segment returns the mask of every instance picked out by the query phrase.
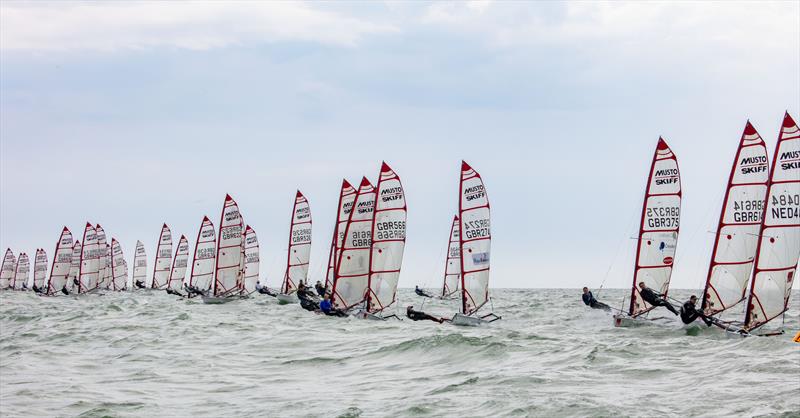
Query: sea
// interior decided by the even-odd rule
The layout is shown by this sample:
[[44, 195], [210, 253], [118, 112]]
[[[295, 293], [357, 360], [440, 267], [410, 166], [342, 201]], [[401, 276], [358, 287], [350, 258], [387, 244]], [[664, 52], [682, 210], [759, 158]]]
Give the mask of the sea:
[[[579, 289], [492, 289], [492, 303], [484, 308], [503, 318], [487, 326], [468, 328], [426, 321], [396, 320], [377, 321], [322, 316], [305, 311], [298, 305], [278, 305], [276, 299], [263, 295], [222, 305], [209, 305], [153, 291], [146, 291], [46, 298], [28, 292], [0, 291], [0, 417], [606, 417], [800, 417], [800, 344], [792, 341], [800, 326], [800, 293], [794, 290], [785, 320], [775, 320], [787, 333], [774, 337], [733, 337], [719, 329], [696, 325], [687, 327], [661, 307], [651, 315], [668, 319], [636, 328], [614, 328], [611, 314], [582, 305]], [[397, 307], [411, 306], [437, 316], [452, 316], [460, 301], [421, 298], [408, 289], [399, 290]], [[629, 290], [607, 289], [594, 294], [612, 306], [620, 306]], [[672, 290], [670, 295], [682, 301], [692, 290]]]

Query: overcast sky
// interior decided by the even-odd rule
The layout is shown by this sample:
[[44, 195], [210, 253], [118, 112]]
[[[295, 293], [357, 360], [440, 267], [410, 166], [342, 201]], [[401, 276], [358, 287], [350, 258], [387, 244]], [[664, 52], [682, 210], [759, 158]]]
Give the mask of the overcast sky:
[[262, 279], [277, 287], [285, 266], [290, 215], [296, 188], [309, 197], [314, 221], [311, 280], [323, 277], [341, 179], [377, 178], [381, 160], [387, 161], [403, 180], [408, 200], [408, 238], [400, 286], [440, 286], [450, 224], [457, 205], [460, 160], [466, 160], [483, 176], [492, 208], [492, 287], [529, 287], [630, 286], [636, 234], [647, 172], [659, 134], [664, 136], [679, 159], [684, 193], [682, 223], [672, 284], [678, 288], [700, 288], [704, 281], [724, 188], [742, 129], [748, 117], [767, 142], [771, 157], [784, 111], [800, 117], [800, 2], [563, 3], [559, 2], [319, 3], [239, 2], [4, 2], [0, 9], [0, 244], [32, 255], [42, 246], [51, 258], [63, 224], [79, 237], [87, 220], [103, 225], [108, 235], [119, 239], [130, 261], [137, 238], [146, 244], [150, 269], [162, 221], [170, 225], [175, 239], [186, 233], [192, 248], [204, 214], [217, 223], [226, 192], [238, 201], [246, 222], [256, 229], [261, 245]]

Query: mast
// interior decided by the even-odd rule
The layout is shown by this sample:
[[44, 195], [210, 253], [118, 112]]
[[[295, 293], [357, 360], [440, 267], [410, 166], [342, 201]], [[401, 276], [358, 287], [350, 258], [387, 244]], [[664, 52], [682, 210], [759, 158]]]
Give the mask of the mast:
[[382, 311], [395, 302], [397, 288], [404, 251], [406, 235], [406, 224], [407, 210], [404, 192], [400, 177], [383, 161], [376, 190], [373, 220], [371, 228], [371, 240], [369, 252], [369, 266], [367, 302], [367, 311], [373, 313]]
[[487, 194], [480, 174], [471, 167], [466, 162], [462, 161], [459, 195], [459, 232], [460, 260], [462, 287], [462, 314], [470, 315], [476, 312], [489, 300], [488, 289], [490, 266], [491, 233], [490, 226], [490, 207]]
[[56, 245], [54, 256], [46, 291], [47, 295], [53, 295], [62, 290], [68, 283], [69, 276], [72, 263], [73, 249], [73, 237], [70, 230], [64, 225], [59, 239]]
[[98, 284], [99, 264], [99, 251], [96, 230], [88, 221], [84, 230], [82, 251], [80, 255], [79, 276], [79, 284], [78, 293], [84, 293], [96, 288]]
[[2, 265], [2, 269], [0, 271], [0, 290], [7, 289], [11, 287], [11, 282], [13, 279], [16, 267], [16, 258], [10, 248], [8, 248], [4, 256]]
[[217, 250], [217, 262], [214, 286], [214, 296], [226, 295], [238, 289], [241, 281], [242, 233], [242, 219], [237, 204], [230, 195], [226, 195], [220, 221]]
[[734, 306], [744, 299], [754, 259], [769, 174], [768, 158], [765, 143], [748, 120], [743, 131], [731, 170], [720, 215], [710, 262], [701, 307], [708, 314], [718, 314]]
[[128, 271], [121, 245], [115, 238], [112, 238], [111, 245], [111, 276], [112, 274], [111, 286], [114, 291], [121, 291], [126, 290], [128, 278]]
[[368, 287], [369, 265], [369, 256], [372, 232], [372, 222], [374, 214], [375, 190], [367, 178], [363, 177], [357, 193], [345, 227], [342, 242], [342, 247], [339, 253], [335, 271], [332, 293], [332, 305], [338, 309], [349, 309], [363, 301], [366, 297]]
[[181, 235], [172, 263], [172, 265], [166, 287], [173, 290], [180, 290], [182, 287], [188, 265], [189, 251], [188, 241], [184, 235]]
[[336, 266], [338, 262], [339, 254], [341, 250], [344, 231], [357, 192], [353, 186], [345, 179], [343, 179], [337, 209], [337, 217], [332, 239], [325, 285], [326, 289], [332, 290]]
[[190, 277], [190, 285], [196, 287], [201, 290], [209, 290], [211, 287], [215, 267], [216, 245], [216, 241], [214, 225], [207, 216], [204, 216], [198, 234]]
[[666, 295], [668, 290], [678, 238], [681, 200], [681, 189], [680, 176], [677, 159], [663, 138], [659, 138], [652, 162], [644, 200], [639, 232], [630, 305], [628, 312], [630, 316], [639, 316], [654, 308], [646, 302], [638, 299], [639, 283], [644, 282], [647, 287]]
[[45, 286], [47, 278], [47, 268], [48, 262], [47, 255], [44, 249], [37, 249], [35, 257], [34, 262], [33, 285], [42, 292], [46, 291]]
[[259, 279], [259, 244], [255, 230], [247, 224], [245, 229], [244, 242], [244, 252], [243, 256], [244, 264], [244, 268], [241, 293], [245, 295], [256, 291], [255, 286]]
[[756, 253], [755, 266], [745, 318], [744, 330], [751, 331], [782, 315], [787, 309], [800, 255], [800, 129], [787, 112], [784, 117], [773, 160], [773, 165], [768, 186], [767, 199], [760, 229], [758, 249]]
[[137, 281], [143, 283], [141, 284], [146, 285], [146, 277], [147, 265], [145, 247], [141, 241], [137, 240], [134, 259], [133, 264], [133, 271], [131, 285], [132, 283], [131, 290], [137, 289], [135, 285]]
[[454, 215], [451, 227], [445, 264], [444, 276], [442, 293], [441, 297], [448, 297], [458, 291], [460, 279], [460, 244], [459, 240], [460, 234], [460, 224], [458, 215]]
[[166, 223], [163, 223], [157, 248], [151, 287], [153, 289], [162, 289], [166, 287], [169, 280], [171, 260], [172, 260], [172, 237], [171, 232]]
[[[296, 288], [299, 281], [307, 282], [312, 234], [312, 221], [309, 203], [304, 195], [298, 189], [293, 207], [289, 235], [289, 244], [287, 258], [287, 265], [283, 282], [280, 293], [287, 294]], [[329, 270], [330, 268], [330, 259], [333, 253], [335, 244], [332, 243], [331, 252], [329, 256]]]
[[27, 287], [27, 285], [30, 269], [30, 263], [28, 255], [25, 252], [20, 253], [18, 258], [13, 281], [13, 290], [22, 290]]
[[76, 240], [72, 248], [72, 254], [69, 274], [66, 286], [68, 286], [71, 291], [75, 291], [76, 282], [79, 283], [80, 270], [81, 262], [82, 246], [80, 241]]

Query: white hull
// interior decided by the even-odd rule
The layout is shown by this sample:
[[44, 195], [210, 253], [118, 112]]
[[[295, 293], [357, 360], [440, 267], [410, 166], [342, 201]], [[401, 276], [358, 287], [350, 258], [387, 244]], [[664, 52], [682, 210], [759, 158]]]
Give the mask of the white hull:
[[664, 325], [669, 323], [670, 318], [664, 317], [653, 318], [635, 317], [631, 317], [627, 315], [621, 314], [617, 314], [613, 316], [613, 318], [615, 327], [634, 327], [654, 325]]
[[458, 326], [479, 326], [483, 325], [488, 324], [497, 320], [502, 318], [492, 313], [482, 316], [484, 317], [471, 316], [465, 315], [461, 313], [456, 313], [451, 321], [452, 324]]
[[277, 299], [279, 304], [283, 305], [288, 304], [294, 304], [299, 303], [299, 300], [296, 294], [284, 294], [280, 293], [276, 296], [276, 300]]
[[235, 300], [239, 300], [240, 298], [236, 296], [219, 297], [211, 296], [202, 296], [203, 303], [208, 304], [222, 304], [230, 302]]

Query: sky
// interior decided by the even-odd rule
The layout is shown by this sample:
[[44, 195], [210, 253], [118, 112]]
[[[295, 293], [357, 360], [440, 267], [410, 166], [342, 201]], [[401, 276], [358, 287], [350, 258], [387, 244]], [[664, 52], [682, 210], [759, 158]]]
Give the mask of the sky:
[[383, 160], [402, 178], [408, 205], [407, 245], [399, 286], [441, 287], [450, 222], [457, 208], [460, 161], [465, 160], [482, 175], [492, 208], [491, 287], [630, 287], [635, 241], [648, 169], [659, 135], [664, 137], [679, 159], [684, 200], [672, 288], [703, 288], [725, 185], [745, 121], [751, 120], [772, 153], [784, 111], [800, 117], [800, 2], [288, 2], [0, 2], [0, 247], [32, 254], [42, 246], [50, 258], [63, 225], [79, 237], [87, 220], [99, 224], [120, 241], [130, 264], [137, 239], [153, 257], [162, 222], [171, 226], [175, 241], [185, 233], [192, 248], [204, 214], [217, 223], [226, 192], [236, 199], [246, 222], [256, 229], [261, 246], [262, 282], [278, 287], [285, 268], [291, 210], [297, 188], [309, 198], [314, 221], [310, 280], [323, 278], [342, 177], [356, 184], [364, 174], [375, 182]]

